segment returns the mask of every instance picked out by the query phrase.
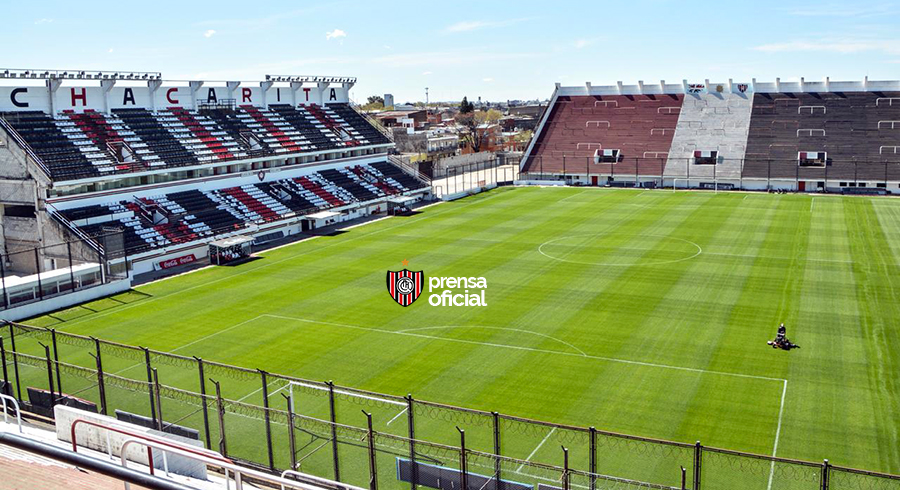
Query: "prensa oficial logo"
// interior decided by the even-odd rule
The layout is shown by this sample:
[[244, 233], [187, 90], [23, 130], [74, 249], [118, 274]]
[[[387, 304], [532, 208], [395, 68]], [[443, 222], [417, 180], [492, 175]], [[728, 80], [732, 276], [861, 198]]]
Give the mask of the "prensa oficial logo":
[[[428, 277], [428, 290], [429, 294], [428, 303], [432, 306], [487, 306], [486, 297], [487, 280], [483, 277], [439, 277]], [[403, 307], [409, 306], [417, 300], [424, 290], [424, 284], [426, 279], [424, 271], [411, 271], [405, 268], [399, 271], [387, 271], [387, 289], [392, 299]], [[410, 261], [403, 259], [402, 264], [406, 267]]]

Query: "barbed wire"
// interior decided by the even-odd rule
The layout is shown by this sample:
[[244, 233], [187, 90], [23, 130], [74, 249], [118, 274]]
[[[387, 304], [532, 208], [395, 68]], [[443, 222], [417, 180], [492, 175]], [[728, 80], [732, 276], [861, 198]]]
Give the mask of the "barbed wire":
[[110, 355], [119, 358], [142, 362], [145, 360], [145, 354], [141, 349], [118, 344], [102, 343], [101, 342], [100, 347], [101, 356]]
[[259, 372], [230, 366], [204, 360], [204, 373], [208, 376], [223, 376], [234, 380], [245, 381], [258, 380], [260, 376]]
[[829, 484], [830, 488], [868, 490], [900, 490], [900, 479], [887, 478], [883, 476], [872, 475], [865, 472], [856, 472], [846, 471], [832, 467], [829, 474]]
[[413, 406], [415, 414], [424, 416], [435, 420], [439, 420], [457, 425], [491, 427], [493, 426], [493, 420], [492, 416], [470, 411], [452, 409], [416, 401]]
[[681, 462], [684, 466], [693, 461], [693, 448], [674, 445], [664, 444], [642, 440], [598, 434], [597, 438], [598, 458], [603, 459], [602, 450], [606, 449], [619, 454], [625, 451], [640, 456], [654, 456], [671, 460], [676, 460]]
[[57, 331], [56, 334], [57, 342], [65, 344], [80, 347], [93, 347], [94, 342], [91, 338], [83, 336], [71, 334], [66, 333]]

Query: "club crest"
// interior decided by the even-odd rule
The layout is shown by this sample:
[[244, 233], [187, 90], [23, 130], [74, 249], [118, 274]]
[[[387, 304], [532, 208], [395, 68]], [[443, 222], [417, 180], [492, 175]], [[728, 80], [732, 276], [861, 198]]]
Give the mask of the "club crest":
[[405, 307], [415, 302], [423, 291], [425, 276], [423, 271], [411, 271], [404, 269], [400, 271], [388, 271], [386, 278], [388, 291], [391, 297], [399, 304]]

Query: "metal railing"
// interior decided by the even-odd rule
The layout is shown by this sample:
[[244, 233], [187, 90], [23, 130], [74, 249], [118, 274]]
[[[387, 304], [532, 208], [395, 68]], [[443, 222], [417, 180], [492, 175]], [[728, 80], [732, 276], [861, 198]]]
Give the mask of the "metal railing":
[[32, 148], [18, 132], [13, 127], [5, 118], [0, 117], [0, 126], [17, 144], [37, 166], [48, 180], [51, 180], [51, 173], [48, 167], [44, 162], [42, 158], [35, 153]]
[[[75, 395], [100, 407], [103, 414], [116, 408], [145, 415], [163, 430], [176, 426], [195, 429], [208, 448], [216, 447], [224, 457], [272, 472], [296, 468], [301, 461], [305, 472], [356, 486], [394, 485], [398, 458], [448, 470], [454, 479], [465, 473], [475, 480], [481, 476], [495, 482], [525, 482], [536, 489], [539, 484], [562, 488], [567, 480], [572, 489], [587, 490], [603, 488], [680, 488], [684, 467], [688, 488], [811, 489], [900, 488], [900, 476], [833, 465], [828, 461], [812, 462], [623, 434], [598, 429], [533, 420], [527, 418], [375, 392], [235, 366], [11, 322], [0, 330], [16, 346], [7, 354], [0, 339], [0, 354], [14, 366], [13, 374], [3, 374], [22, 402], [22, 387], [55, 387], [59, 404]], [[67, 363], [59, 358], [85, 359], [87, 354], [94, 358], [93, 368]], [[179, 386], [162, 385], [153, 373]], [[123, 377], [127, 373], [147, 373], [147, 377]], [[565, 451], [552, 450], [555, 443], [566, 447]], [[432, 471], [422, 465], [423, 479]], [[455, 431], [463, 428], [468, 440]], [[30, 348], [43, 355], [28, 354]], [[208, 393], [212, 383], [215, 395]]]
[[888, 183], [900, 181], [900, 159], [852, 160], [846, 161], [829, 159], [825, 165], [801, 165], [797, 159], [763, 159], [745, 158], [735, 159], [719, 158], [714, 165], [695, 164], [695, 158], [659, 157], [621, 157], [614, 161], [604, 162], [591, 157], [580, 157], [568, 156], [552, 157], [534, 156], [522, 160], [521, 170], [530, 180], [562, 180], [583, 185], [604, 185], [616, 182], [622, 183], [653, 182], [658, 186], [670, 186], [674, 179], [688, 179], [696, 187], [705, 182], [730, 182], [737, 188], [755, 188], [791, 185], [798, 189], [802, 183], [814, 187], [801, 189], [812, 191], [820, 189], [824, 191], [838, 187], [865, 187], [859, 184], [875, 184], [871, 189], [886, 188]]

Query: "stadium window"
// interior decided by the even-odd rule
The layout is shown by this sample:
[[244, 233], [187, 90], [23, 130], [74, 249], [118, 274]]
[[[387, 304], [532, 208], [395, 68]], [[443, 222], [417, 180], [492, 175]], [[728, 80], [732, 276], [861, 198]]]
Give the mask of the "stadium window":
[[22, 218], [35, 218], [35, 207], [26, 205], [16, 205], [12, 206], [4, 206], [4, 214], [9, 217]]
[[718, 151], [707, 151], [695, 150], [693, 156], [695, 165], [716, 165], [718, 162]]
[[622, 157], [620, 150], [616, 149], [604, 149], [600, 150], [595, 150], [594, 157], [594, 164], [602, 163], [613, 164], [617, 163], [621, 161]]
[[867, 187], [867, 184], [863, 182], [862, 183], [858, 183], [858, 187]]
[[802, 151], [798, 153], [798, 165], [802, 167], [825, 167], [827, 160], [827, 152]]
[[847, 186], [847, 182], [840, 182], [839, 185], [841, 187], [845, 187]]
[[878, 183], [876, 184], [877, 188], [886, 188], [887, 186], [887, 184], [885, 183]]

